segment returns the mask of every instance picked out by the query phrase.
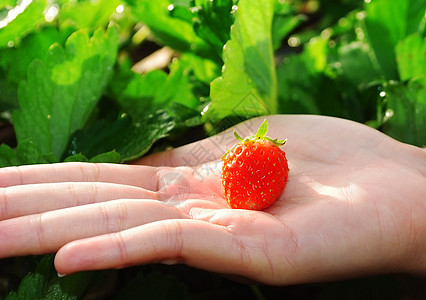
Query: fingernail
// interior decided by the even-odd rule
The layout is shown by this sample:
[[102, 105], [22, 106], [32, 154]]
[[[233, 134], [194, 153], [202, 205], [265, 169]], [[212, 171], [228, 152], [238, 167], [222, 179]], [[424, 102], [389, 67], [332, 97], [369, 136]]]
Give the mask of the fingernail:
[[57, 272], [57, 276], [60, 278], [62, 278], [66, 276], [68, 274], [65, 274]]

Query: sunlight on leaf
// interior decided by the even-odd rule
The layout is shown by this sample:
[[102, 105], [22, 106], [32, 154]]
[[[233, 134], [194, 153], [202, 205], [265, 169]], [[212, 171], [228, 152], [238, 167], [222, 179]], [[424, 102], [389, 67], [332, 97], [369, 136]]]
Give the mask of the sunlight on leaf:
[[212, 82], [210, 95], [212, 102], [205, 115], [206, 119], [217, 120], [230, 115], [238, 115], [246, 117], [273, 113], [277, 112], [277, 97], [276, 93], [277, 83], [273, 52], [272, 37], [273, 1], [243, 0], [239, 2], [234, 24], [231, 30], [231, 40], [227, 42], [223, 54], [224, 64], [222, 76]]
[[11, 46], [18, 42], [27, 34], [33, 30], [34, 26], [45, 22], [45, 18], [43, 12], [46, 6], [46, 0], [41, 0], [35, 1], [29, 0], [25, 0], [10, 9], [7, 15], [2, 19], [0, 19], [0, 47]]
[[[112, 69], [117, 52], [117, 32], [115, 27], [110, 27], [106, 33], [101, 30], [96, 31], [90, 40], [84, 32], [77, 32], [69, 38], [64, 49], [58, 45], [51, 48], [46, 63], [36, 59], [28, 68], [28, 80], [20, 84], [18, 94], [20, 109], [14, 112], [13, 119], [18, 142], [27, 139], [31, 139], [39, 146], [39, 150], [43, 153], [52, 153], [56, 158], [60, 159], [71, 135], [84, 125], [100, 97], [112, 74]], [[61, 75], [52, 79], [58, 66], [62, 69]]]

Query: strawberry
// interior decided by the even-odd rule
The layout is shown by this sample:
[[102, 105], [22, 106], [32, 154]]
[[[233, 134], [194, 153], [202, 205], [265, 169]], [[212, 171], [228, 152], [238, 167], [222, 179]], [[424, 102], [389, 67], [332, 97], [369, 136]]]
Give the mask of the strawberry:
[[268, 123], [266, 119], [259, 128], [255, 136], [250, 136], [243, 139], [234, 131], [234, 135], [240, 142], [225, 153], [222, 158], [223, 162], [221, 180], [226, 200], [231, 208], [238, 208], [254, 210], [262, 210], [273, 204], [280, 196], [283, 191], [287, 181], [289, 169], [285, 153], [278, 147], [285, 144], [286, 140], [272, 139], [266, 136], [268, 128]]

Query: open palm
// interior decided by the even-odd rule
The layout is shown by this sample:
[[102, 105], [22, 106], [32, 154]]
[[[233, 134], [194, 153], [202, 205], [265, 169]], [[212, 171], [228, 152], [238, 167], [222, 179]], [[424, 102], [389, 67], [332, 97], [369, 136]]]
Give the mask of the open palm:
[[[419, 261], [426, 265], [425, 256], [426, 203], [421, 199], [425, 193], [426, 155], [424, 150], [400, 143], [370, 128], [353, 122], [332, 118], [313, 116], [269, 116], [270, 136], [289, 139], [285, 147], [290, 169], [288, 184], [280, 199], [265, 211], [230, 210], [223, 197], [220, 181], [221, 154], [234, 143], [231, 131], [176, 149], [144, 158], [134, 165], [88, 164], [75, 163], [0, 169], [0, 257], [57, 252], [55, 263], [58, 272], [66, 274], [82, 270], [114, 268], [154, 262], [183, 263], [210, 271], [243, 276], [270, 284], [286, 284], [323, 280], [382, 272], [409, 272], [418, 267]], [[243, 135], [254, 134], [262, 119], [254, 119], [241, 124], [235, 129]]]

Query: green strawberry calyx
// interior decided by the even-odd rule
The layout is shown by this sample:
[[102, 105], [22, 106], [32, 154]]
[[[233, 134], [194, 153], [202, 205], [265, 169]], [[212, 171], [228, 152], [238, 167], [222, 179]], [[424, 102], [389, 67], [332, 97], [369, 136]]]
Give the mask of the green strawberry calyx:
[[[265, 119], [260, 126], [255, 136], [250, 136], [243, 138], [241, 138], [234, 130], [234, 136], [242, 143], [249, 142], [253, 142], [261, 140], [267, 140], [273, 143], [278, 147], [282, 146], [286, 143], [287, 139], [282, 140], [274, 139], [271, 138], [267, 136], [266, 135], [269, 126], [267, 120]], [[222, 160], [224, 160], [227, 155], [230, 151], [230, 149], [222, 156]]]
[[241, 138], [234, 130], [234, 135], [239, 141], [243, 143], [248, 142], [254, 142], [258, 140], [267, 140], [273, 143], [278, 147], [282, 146], [286, 143], [287, 139], [281, 140], [277, 139], [273, 139], [267, 136], [266, 135], [267, 132], [269, 127], [267, 120], [265, 119], [260, 126], [255, 136], [250, 136], [243, 138]]

